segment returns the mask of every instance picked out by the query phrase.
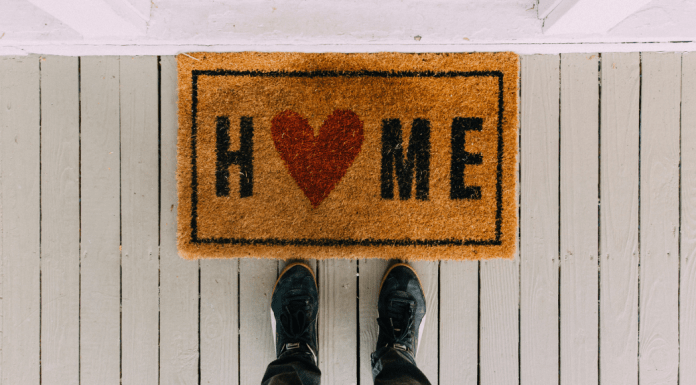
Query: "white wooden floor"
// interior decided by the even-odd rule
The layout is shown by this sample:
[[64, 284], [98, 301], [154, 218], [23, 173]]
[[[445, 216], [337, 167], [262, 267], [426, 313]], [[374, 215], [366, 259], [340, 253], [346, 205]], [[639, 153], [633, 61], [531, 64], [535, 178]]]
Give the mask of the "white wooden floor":
[[[513, 261], [416, 263], [428, 300], [427, 323], [417, 362], [434, 384], [696, 384], [696, 54], [665, 53], [522, 56], [521, 84], [520, 217], [519, 256]], [[2, 243], [1, 384], [258, 384], [267, 363], [274, 357], [268, 306], [270, 292], [283, 262], [256, 259], [187, 261], [178, 258], [175, 245], [176, 66], [175, 57], [0, 57], [0, 136]], [[376, 342], [376, 290], [387, 263], [380, 260], [330, 260], [316, 263], [320, 289], [320, 362], [324, 384], [371, 384], [369, 356]]]

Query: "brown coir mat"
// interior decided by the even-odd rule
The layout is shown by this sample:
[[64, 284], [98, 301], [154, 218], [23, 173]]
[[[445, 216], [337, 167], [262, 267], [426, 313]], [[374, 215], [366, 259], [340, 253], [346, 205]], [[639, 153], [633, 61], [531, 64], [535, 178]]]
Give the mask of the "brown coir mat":
[[178, 245], [181, 255], [189, 259], [251, 256], [277, 258], [343, 258], [458, 259], [513, 258], [516, 249], [517, 217], [516, 199], [519, 57], [512, 53], [437, 54], [323, 54], [246, 52], [242, 53], [195, 53], [178, 55], [179, 116], [178, 153]]

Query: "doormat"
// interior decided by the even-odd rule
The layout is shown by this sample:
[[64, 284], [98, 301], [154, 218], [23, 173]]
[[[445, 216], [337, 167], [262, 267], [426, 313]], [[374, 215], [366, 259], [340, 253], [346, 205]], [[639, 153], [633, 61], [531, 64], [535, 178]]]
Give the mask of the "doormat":
[[516, 251], [517, 217], [518, 89], [519, 57], [512, 53], [438, 54], [377, 53], [373, 54], [242, 53], [195, 53], [178, 55], [179, 117], [178, 148], [178, 245], [181, 256], [188, 259], [237, 257], [300, 258], [329, 258], [468, 259], [513, 258]]

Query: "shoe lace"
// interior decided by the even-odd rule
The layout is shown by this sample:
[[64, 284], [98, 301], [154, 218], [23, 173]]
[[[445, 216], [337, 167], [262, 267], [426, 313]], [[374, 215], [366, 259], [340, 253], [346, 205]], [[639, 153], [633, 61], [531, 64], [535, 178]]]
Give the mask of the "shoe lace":
[[288, 302], [284, 308], [285, 311], [281, 314], [280, 320], [287, 342], [283, 350], [291, 349], [299, 347], [299, 342], [304, 342], [308, 347], [311, 340], [310, 325], [310, 316], [311, 312], [310, 297], [307, 295], [296, 295], [288, 298]]
[[387, 320], [381, 317], [377, 319], [380, 329], [387, 331], [387, 336], [390, 337], [388, 345], [392, 345], [395, 348], [408, 351], [413, 352], [413, 348], [414, 330], [413, 326], [415, 321], [415, 301], [406, 299], [395, 298], [391, 299], [387, 309]]

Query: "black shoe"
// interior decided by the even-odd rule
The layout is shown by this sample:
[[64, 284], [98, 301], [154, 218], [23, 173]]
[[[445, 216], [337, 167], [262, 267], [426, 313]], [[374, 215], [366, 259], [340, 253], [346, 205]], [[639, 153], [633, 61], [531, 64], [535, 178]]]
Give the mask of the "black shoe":
[[285, 268], [278, 278], [273, 291], [271, 305], [271, 321], [276, 343], [276, 354], [277, 358], [297, 353], [310, 357], [313, 363], [317, 364], [317, 331], [318, 293], [316, 281], [313, 272], [309, 266], [303, 263], [292, 263]]
[[426, 307], [424, 293], [418, 277], [414, 269], [406, 264], [400, 263], [393, 266], [387, 270], [381, 284], [378, 302], [378, 317], [379, 333], [377, 343], [377, 350], [388, 347], [405, 352], [415, 361], [416, 354], [425, 322]]

